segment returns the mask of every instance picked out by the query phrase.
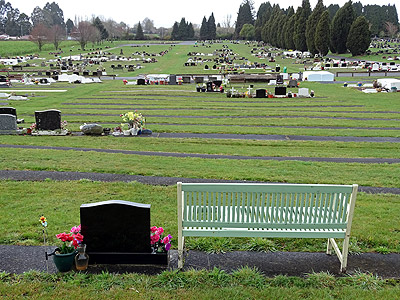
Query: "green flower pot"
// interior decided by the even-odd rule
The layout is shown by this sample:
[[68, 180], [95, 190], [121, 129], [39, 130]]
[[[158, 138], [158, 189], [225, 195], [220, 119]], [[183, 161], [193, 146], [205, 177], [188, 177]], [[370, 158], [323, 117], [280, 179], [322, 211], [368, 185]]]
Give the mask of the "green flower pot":
[[76, 251], [74, 251], [74, 252], [66, 254], [60, 254], [54, 253], [53, 258], [54, 263], [56, 266], [59, 272], [67, 272], [71, 270], [74, 263], [74, 259], [76, 255]]

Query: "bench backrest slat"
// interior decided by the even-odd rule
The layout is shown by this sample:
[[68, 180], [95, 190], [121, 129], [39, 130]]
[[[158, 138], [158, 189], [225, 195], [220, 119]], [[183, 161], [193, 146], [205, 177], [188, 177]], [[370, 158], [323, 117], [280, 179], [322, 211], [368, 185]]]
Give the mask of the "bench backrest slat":
[[[274, 228], [310, 229], [317, 228], [326, 229], [345, 228], [348, 216], [349, 200], [354, 186], [332, 185], [290, 185], [268, 184], [182, 184], [183, 203], [183, 226], [195, 227], [266, 228]], [[262, 224], [269, 224], [266, 227]]]

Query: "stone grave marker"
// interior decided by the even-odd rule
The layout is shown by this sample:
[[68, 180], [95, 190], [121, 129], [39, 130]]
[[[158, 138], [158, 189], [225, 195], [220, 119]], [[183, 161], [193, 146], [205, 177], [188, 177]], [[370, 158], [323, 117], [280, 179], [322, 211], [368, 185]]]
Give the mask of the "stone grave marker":
[[278, 96], [286, 96], [286, 87], [282, 86], [278, 87], [275, 87], [275, 95]]
[[256, 98], [266, 98], [266, 90], [264, 89], [257, 89], [256, 92]]
[[279, 84], [283, 84], [284, 80], [283, 82], [283, 76], [281, 75], [277, 75], [276, 83], [279, 85]]
[[39, 130], [47, 130], [51, 131], [54, 130], [61, 129], [61, 111], [57, 110], [47, 110], [45, 111], [35, 111], [35, 116], [37, 128]]
[[145, 79], [141, 78], [139, 79], [137, 79], [137, 85], [145, 85], [146, 83]]
[[169, 85], [175, 85], [177, 84], [176, 75], [170, 75], [169, 78]]
[[81, 232], [84, 237], [84, 242], [87, 246], [86, 250], [90, 258], [89, 264], [168, 264], [168, 257], [167, 253], [152, 253], [150, 241], [150, 209], [151, 205], [118, 200], [110, 200], [101, 202], [86, 204], [82, 204], [80, 208], [81, 228]]
[[288, 86], [289, 88], [293, 88], [297, 87], [297, 80], [293, 80], [293, 79], [289, 81]]
[[17, 134], [17, 127], [16, 116], [11, 114], [1, 114], [0, 117], [0, 134]]
[[310, 97], [309, 89], [307, 88], [299, 88], [298, 91], [298, 96], [301, 97]]
[[12, 107], [0, 107], [0, 114], [8, 114], [13, 115], [17, 117], [16, 109]]
[[187, 76], [183, 76], [182, 79], [184, 84], [190, 84], [191, 82], [191, 77]]
[[205, 82], [204, 81], [204, 77], [195, 77], [195, 83], [198, 84]]

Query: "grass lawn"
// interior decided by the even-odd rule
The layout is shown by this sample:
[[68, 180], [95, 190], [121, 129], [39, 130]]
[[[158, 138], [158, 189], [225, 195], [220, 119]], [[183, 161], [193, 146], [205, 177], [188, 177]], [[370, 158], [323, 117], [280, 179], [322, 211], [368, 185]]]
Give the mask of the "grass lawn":
[[[30, 101], [14, 101], [0, 100], [17, 109], [18, 118], [25, 118], [25, 128], [35, 121], [34, 110], [59, 109], [70, 130], [77, 132], [81, 124], [96, 122], [111, 128], [121, 125], [120, 114], [137, 108], [146, 118], [146, 127], [156, 132], [173, 132], [255, 134], [321, 136], [400, 137], [400, 104], [397, 93], [365, 94], [353, 88], [345, 88], [339, 83], [326, 84], [303, 81], [300, 86], [315, 90], [316, 98], [279, 98], [267, 99], [245, 98], [228, 98], [223, 93], [195, 93], [195, 85], [157, 86], [123, 85], [122, 80], [105, 80], [100, 84], [75, 84], [58, 83], [43, 87], [14, 84], [13, 88], [22, 90], [19, 95], [27, 94]], [[199, 178], [253, 180], [272, 182], [344, 184], [356, 184], [367, 186], [400, 188], [400, 164], [327, 163], [323, 162], [240, 160], [166, 157], [80, 151], [80, 148], [186, 153], [289, 157], [400, 158], [400, 143], [392, 143], [274, 140], [159, 138], [128, 138], [77, 136], [56, 137], [46, 136], [12, 136], [0, 135], [0, 145], [15, 145], [71, 147], [77, 150], [52, 150], [0, 147], [0, 170], [31, 170], [68, 171]], [[105, 273], [98, 275], [75, 274], [51, 275], [32, 272], [19, 276], [0, 272], [0, 296], [7, 298], [55, 298], [65, 299], [77, 296], [88, 298], [180, 299], [277, 298], [311, 299], [332, 298], [350, 299], [395, 298], [399, 293], [399, 282], [382, 280], [371, 275], [365, 274], [335, 278], [328, 274], [311, 274], [305, 278], [291, 278], [283, 276], [266, 278], [256, 270], [241, 269], [231, 275], [217, 269], [212, 271], [165, 272], [157, 277], [133, 274], [115, 275]], [[162, 226], [175, 237], [177, 236], [176, 213], [176, 186], [151, 186], [138, 183], [108, 183], [85, 180], [75, 181], [26, 181], [0, 180], [0, 243], [10, 245], [40, 245], [42, 241], [39, 217], [43, 214], [48, 218], [49, 244], [57, 244], [55, 234], [66, 230], [79, 223], [79, 208], [81, 204], [116, 199], [151, 204], [152, 225]], [[362, 252], [400, 253], [400, 195], [358, 193], [349, 252], [354, 254]], [[129, 41], [104, 45], [110, 47], [110, 52], [119, 55], [121, 48], [112, 48], [121, 44], [125, 56], [140, 51], [152, 53], [168, 50], [166, 55], [158, 57], [156, 63], [142, 64], [144, 68], [133, 72], [117, 71], [122, 76], [136, 76], [141, 73], [190, 74], [214, 74], [214, 70], [204, 71], [204, 66], [184, 67], [189, 52], [211, 53], [223, 45], [215, 43], [212, 48], [163, 44], [135, 47]], [[238, 250], [271, 251], [324, 251], [326, 241], [317, 239], [220, 239], [188, 238], [186, 245], [189, 249], [216, 252]], [[228, 44], [234, 52], [251, 60], [266, 61], [251, 57], [252, 46]], [[272, 65], [286, 66], [289, 72], [297, 72], [304, 67], [293, 60], [278, 58]], [[64, 53], [79, 55], [79, 44], [62, 43]], [[0, 55], [17, 55], [9, 44], [0, 44]], [[19, 54], [33, 53], [34, 49], [21, 42]], [[249, 84], [234, 84], [226, 86], [244, 92]], [[48, 46], [39, 55], [49, 59], [53, 50]], [[62, 93], [44, 93], [42, 89], [68, 90]], [[274, 87], [258, 83], [253, 86], [273, 91]], [[102, 65], [112, 75], [111, 61]], [[178, 243], [175, 238], [172, 243], [175, 249]], [[250, 73], [265, 71], [245, 70]], [[35, 89], [34, 93], [25, 90]]]

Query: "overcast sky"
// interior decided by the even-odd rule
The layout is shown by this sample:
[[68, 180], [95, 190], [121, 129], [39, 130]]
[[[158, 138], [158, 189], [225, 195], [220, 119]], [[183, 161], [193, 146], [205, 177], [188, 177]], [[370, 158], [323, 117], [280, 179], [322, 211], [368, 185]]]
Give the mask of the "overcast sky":
[[[83, 18], [91, 18], [92, 15], [98, 16], [102, 16], [106, 19], [110, 18], [118, 22], [123, 22], [127, 24], [131, 27], [138, 22], [147, 17], [154, 21], [155, 27], [171, 27], [175, 21], [180, 21], [183, 16], [187, 21], [196, 24], [201, 24], [203, 16], [209, 17], [213, 11], [217, 23], [222, 23], [227, 15], [232, 15], [232, 23], [236, 21], [237, 13], [240, 5], [244, 0], [198, 0], [194, 1], [184, 0], [149, 0], [145, 1], [135, 0], [116, 1], [100, 0], [59, 0], [54, 2], [58, 3], [59, 7], [63, 10], [65, 21], [69, 18], [74, 21], [76, 16]], [[13, 7], [30, 16], [33, 10], [37, 5], [42, 9], [47, 2], [53, 2], [53, 0], [9, 0]], [[397, 4], [398, 15], [400, 7], [399, 0], [378, 1], [374, 0], [361, 0], [360, 2], [365, 5], [370, 4], [386, 5], [391, 4]], [[296, 8], [301, 5], [302, 0], [281, 1], [275, 0], [271, 0], [270, 3], [279, 3], [282, 8], [287, 8], [290, 4]], [[333, 3], [342, 6], [348, 0], [323, 0], [326, 6]], [[255, 12], [257, 12], [260, 4], [267, 1], [257, 0], [254, 3]], [[310, 0], [310, 5], [314, 8], [318, 0]]]

